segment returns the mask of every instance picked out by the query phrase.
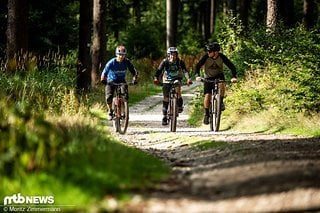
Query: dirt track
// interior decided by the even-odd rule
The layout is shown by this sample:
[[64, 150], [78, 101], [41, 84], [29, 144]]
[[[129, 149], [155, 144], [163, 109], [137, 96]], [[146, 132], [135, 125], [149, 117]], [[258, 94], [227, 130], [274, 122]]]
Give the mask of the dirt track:
[[[185, 105], [184, 111], [178, 118], [177, 133], [171, 133], [168, 126], [161, 126], [161, 115], [162, 99], [161, 95], [151, 97], [140, 103], [130, 108], [130, 122], [127, 135], [117, 135], [121, 140], [130, 145], [146, 151], [162, 159], [171, 166], [173, 172], [169, 179], [146, 192], [136, 196], [124, 211], [135, 212], [277, 212], [320, 212], [320, 139], [260, 133], [241, 133], [229, 131], [222, 131], [218, 133], [210, 132], [208, 126], [203, 126], [196, 128], [192, 128], [187, 125], [188, 101], [194, 96], [194, 88], [183, 87], [183, 94]], [[227, 146], [204, 150], [194, 148], [190, 144], [204, 140], [219, 141], [227, 142]]]

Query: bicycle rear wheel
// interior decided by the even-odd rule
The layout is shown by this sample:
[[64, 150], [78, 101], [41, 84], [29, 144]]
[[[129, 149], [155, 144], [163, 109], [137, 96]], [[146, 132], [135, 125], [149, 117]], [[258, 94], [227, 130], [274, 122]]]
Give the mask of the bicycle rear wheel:
[[176, 132], [177, 120], [178, 111], [177, 104], [177, 100], [174, 96], [174, 98], [170, 99], [170, 118], [171, 116], [170, 123], [170, 131], [172, 132]]

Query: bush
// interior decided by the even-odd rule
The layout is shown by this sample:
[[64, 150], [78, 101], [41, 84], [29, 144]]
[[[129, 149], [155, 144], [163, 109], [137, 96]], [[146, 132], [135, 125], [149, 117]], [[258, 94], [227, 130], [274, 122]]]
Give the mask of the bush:
[[234, 99], [231, 96], [229, 100], [232, 104], [233, 110], [243, 113], [250, 113], [253, 111], [261, 111], [271, 108], [275, 108], [279, 110], [288, 110], [294, 112], [320, 112], [320, 63], [318, 59], [318, 53], [320, 50], [320, 46], [317, 42], [319, 39], [319, 34], [305, 31], [299, 27], [293, 30], [289, 30], [283, 29], [281, 34], [273, 35], [267, 35], [263, 30], [255, 31], [251, 40], [244, 39], [242, 43], [242, 48], [237, 51], [238, 57], [237, 61], [241, 61], [249, 67], [245, 78], [240, 87], [233, 87], [232, 91]]

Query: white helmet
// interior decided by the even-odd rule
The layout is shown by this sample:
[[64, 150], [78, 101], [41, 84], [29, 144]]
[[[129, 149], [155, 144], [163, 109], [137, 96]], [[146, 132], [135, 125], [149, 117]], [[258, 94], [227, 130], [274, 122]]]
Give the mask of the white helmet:
[[117, 46], [115, 53], [116, 55], [121, 54], [122, 55], [126, 55], [127, 53], [127, 51], [125, 47], [121, 45], [119, 46]]
[[170, 54], [176, 52], [174, 53], [178, 54], [178, 49], [175, 47], [169, 47], [167, 50], [167, 54], [170, 55]]

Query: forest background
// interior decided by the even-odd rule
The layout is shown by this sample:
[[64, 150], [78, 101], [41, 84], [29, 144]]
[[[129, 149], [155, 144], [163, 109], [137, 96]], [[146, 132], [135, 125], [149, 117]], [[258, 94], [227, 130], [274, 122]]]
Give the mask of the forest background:
[[[177, 46], [181, 58], [185, 60], [192, 76], [195, 63], [205, 53], [204, 44], [215, 40], [221, 44], [222, 50], [236, 65], [240, 82], [235, 85], [228, 85], [227, 109], [224, 113], [223, 127], [243, 130], [255, 127], [254, 131], [288, 132], [319, 137], [320, 83], [320, 35], [319, 2], [315, 0], [249, 0], [233, 1], [203, 0], [199, 1], [157, 0], [148, 1], [142, 0], [83, 0], [77, 1], [69, 0], [43, 1], [9, 0], [0, 2], [0, 69], [1, 125], [0, 164], [1, 180], [0, 198], [19, 192], [27, 194], [55, 194], [57, 203], [66, 204], [66, 200], [81, 209], [88, 203], [98, 202], [106, 192], [121, 195], [128, 190], [146, 186], [168, 174], [168, 169], [155, 158], [122, 145], [108, 134], [100, 120], [105, 118], [103, 88], [99, 81], [99, 76], [106, 61], [113, 57], [115, 48], [119, 44], [124, 44], [128, 50], [128, 55], [140, 73], [139, 86], [130, 88], [131, 104], [160, 90], [151, 84], [154, 73], [168, 46]], [[201, 97], [194, 101], [190, 124], [199, 125], [201, 106]], [[105, 164], [112, 165], [125, 165], [120, 169], [116, 166], [105, 168]], [[138, 163], [141, 168], [132, 172]], [[131, 158], [123, 157], [123, 153], [129, 154]], [[149, 181], [144, 182], [146, 174]]]

